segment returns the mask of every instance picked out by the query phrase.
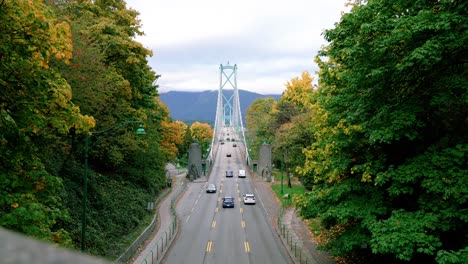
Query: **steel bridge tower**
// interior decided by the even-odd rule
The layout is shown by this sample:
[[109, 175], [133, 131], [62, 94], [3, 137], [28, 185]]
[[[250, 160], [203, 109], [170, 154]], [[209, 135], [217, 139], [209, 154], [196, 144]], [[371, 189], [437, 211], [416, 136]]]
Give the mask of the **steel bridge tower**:
[[[237, 64], [229, 65], [229, 61], [226, 65], [220, 65], [220, 78], [217, 103], [216, 115], [214, 127], [214, 133], [212, 142], [212, 146], [215, 146], [223, 137], [223, 129], [227, 129], [233, 133], [232, 137], [241, 144], [244, 148], [246, 162], [249, 157], [248, 152], [248, 148], [246, 143], [242, 115], [240, 105], [239, 93], [237, 86]], [[213, 147], [210, 151], [210, 158], [212, 158]]]

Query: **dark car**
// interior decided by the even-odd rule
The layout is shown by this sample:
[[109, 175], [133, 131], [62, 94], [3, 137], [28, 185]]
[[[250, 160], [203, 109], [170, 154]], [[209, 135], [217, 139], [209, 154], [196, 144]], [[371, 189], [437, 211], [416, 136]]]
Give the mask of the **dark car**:
[[233, 177], [233, 175], [234, 175], [232, 170], [226, 170], [226, 177]]
[[228, 196], [223, 198], [223, 208], [234, 208], [234, 203], [235, 199], [232, 197], [231, 197]]
[[233, 147], [237, 147], [237, 143], [236, 145], [234, 142]]
[[231, 153], [227, 153], [226, 156], [227, 157], [231, 157]]
[[215, 184], [208, 184], [207, 189], [206, 187], [206, 192], [209, 193], [216, 193], [217, 189]]

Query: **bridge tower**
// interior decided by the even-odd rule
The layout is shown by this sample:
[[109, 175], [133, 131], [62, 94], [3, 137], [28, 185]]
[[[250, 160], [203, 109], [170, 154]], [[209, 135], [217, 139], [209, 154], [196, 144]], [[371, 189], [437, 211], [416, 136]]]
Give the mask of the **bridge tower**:
[[235, 131], [235, 140], [242, 144], [244, 148], [245, 158], [248, 159], [247, 147], [244, 130], [238, 90], [237, 85], [237, 64], [230, 65], [228, 61], [227, 65], [220, 64], [219, 90], [218, 93], [216, 115], [214, 127], [214, 132], [212, 144], [211, 143], [212, 149], [210, 152], [209, 159], [213, 159], [213, 147], [217, 145], [218, 141], [222, 138], [222, 131], [223, 127], [228, 127]]

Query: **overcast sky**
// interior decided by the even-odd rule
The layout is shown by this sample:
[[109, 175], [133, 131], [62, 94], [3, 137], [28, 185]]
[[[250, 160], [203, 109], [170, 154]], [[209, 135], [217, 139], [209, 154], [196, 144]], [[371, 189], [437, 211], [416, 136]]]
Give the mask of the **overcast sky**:
[[237, 88], [263, 94], [280, 94], [284, 91], [286, 83], [306, 70], [314, 74], [318, 69], [314, 61], [315, 56], [322, 45], [326, 44], [322, 35], [323, 29], [330, 29], [340, 20], [341, 12], [349, 9], [345, 6], [346, 0], [237, 0], [233, 1], [219, 0], [127, 0], [127, 5], [140, 13], [139, 17], [145, 36], [136, 39], [155, 53], [149, 60], [150, 65], [154, 71], [162, 76], [158, 82], [160, 92], [173, 91], [199, 91], [219, 89], [220, 64], [226, 65], [229, 60], [230, 65], [237, 64]]

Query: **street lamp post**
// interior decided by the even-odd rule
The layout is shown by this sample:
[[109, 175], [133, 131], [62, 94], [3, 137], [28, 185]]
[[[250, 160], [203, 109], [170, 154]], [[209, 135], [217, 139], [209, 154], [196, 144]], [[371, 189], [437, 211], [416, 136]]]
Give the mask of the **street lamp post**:
[[281, 179], [280, 192], [282, 196], [284, 193], [283, 183], [284, 173], [284, 155], [282, 155], [281, 162]]
[[[85, 251], [86, 231], [86, 222], [87, 200], [87, 189], [88, 167], [89, 149], [89, 145], [90, 137], [88, 133], [86, 133], [85, 140], [85, 150], [84, 155], [85, 159], [84, 163], [85, 169], [84, 167], [83, 186], [83, 198], [82, 221], [81, 240], [82, 238], [81, 245], [81, 251], [83, 252]], [[137, 135], [142, 135], [146, 134], [141, 121], [127, 121], [111, 127], [105, 130], [93, 132], [93, 134], [104, 134], [116, 128], [125, 126], [129, 124], [135, 123], [139, 123], [140, 125], [136, 132]]]

